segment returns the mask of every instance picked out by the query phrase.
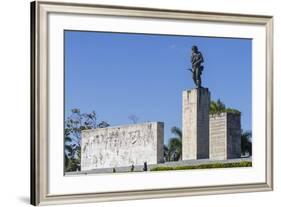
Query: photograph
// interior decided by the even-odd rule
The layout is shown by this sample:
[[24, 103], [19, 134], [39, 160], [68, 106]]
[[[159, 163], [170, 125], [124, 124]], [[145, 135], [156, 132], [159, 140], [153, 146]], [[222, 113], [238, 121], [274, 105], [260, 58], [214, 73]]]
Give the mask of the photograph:
[[281, 14], [278, 1], [220, 0], [173, 1], [169, 0], [154, 1], [148, 0], [27, 0], [3, 1], [1, 8], [1, 40], [2, 58], [0, 62], [2, 70], [1, 81], [1, 132], [1, 192], [0, 207], [52, 206], [73, 207], [230, 207], [272, 207], [281, 202], [281, 163], [278, 159], [281, 155], [281, 127], [277, 127], [281, 120], [281, 94], [278, 90], [281, 86], [281, 41]]
[[221, 168], [252, 167], [252, 143], [255, 144], [255, 137], [252, 137], [252, 38], [237, 38], [179, 35], [138, 33], [109, 32], [78, 30], [64, 30], [63, 39], [64, 61], [64, 176], [89, 175], [99, 173], [124, 173], [187, 170], [207, 170]]
[[31, 4], [31, 100], [30, 200], [33, 205], [61, 204], [162, 198], [265, 191], [272, 191], [273, 187], [273, 17], [268, 15], [219, 11], [159, 8], [151, 7], [136, 7], [38, 1]]

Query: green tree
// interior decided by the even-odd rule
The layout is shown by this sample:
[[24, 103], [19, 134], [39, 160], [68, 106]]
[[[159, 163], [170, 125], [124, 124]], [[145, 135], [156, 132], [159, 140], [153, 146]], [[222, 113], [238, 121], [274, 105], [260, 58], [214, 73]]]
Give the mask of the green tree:
[[109, 125], [107, 122], [103, 121], [97, 124], [97, 120], [95, 111], [93, 111], [89, 113], [81, 113], [79, 109], [75, 108], [71, 110], [71, 115], [65, 120], [64, 141], [64, 157], [65, 171], [67, 172], [80, 170], [81, 150], [81, 132], [82, 130], [108, 127]]
[[225, 109], [225, 104], [219, 99], [216, 101], [211, 101], [210, 108], [210, 113], [213, 114], [220, 113], [224, 112], [226, 108]]
[[252, 154], [252, 143], [251, 139], [252, 137], [252, 133], [249, 131], [244, 131], [246, 132], [242, 132], [241, 137], [241, 151], [242, 155], [250, 154], [249, 155], [250, 157]]
[[211, 101], [210, 108], [210, 114], [216, 114], [226, 112], [238, 114], [240, 114], [242, 113], [238, 110], [233, 108], [226, 107], [224, 103], [219, 99], [216, 101]]
[[177, 161], [181, 159], [182, 155], [182, 132], [180, 128], [176, 127], [172, 127], [171, 130], [171, 132], [176, 136], [171, 138], [170, 137], [168, 144], [167, 149], [168, 147], [167, 154], [168, 161]]

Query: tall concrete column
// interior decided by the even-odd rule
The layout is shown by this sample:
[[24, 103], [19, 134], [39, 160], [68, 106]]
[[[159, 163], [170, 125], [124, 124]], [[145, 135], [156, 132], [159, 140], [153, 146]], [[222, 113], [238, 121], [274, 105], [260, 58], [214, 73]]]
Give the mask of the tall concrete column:
[[183, 91], [183, 103], [182, 108], [183, 106], [182, 117], [182, 131], [183, 135], [182, 140], [182, 159], [184, 160], [209, 158], [209, 119], [210, 97], [210, 93], [208, 88], [195, 88], [197, 89], [187, 90]]

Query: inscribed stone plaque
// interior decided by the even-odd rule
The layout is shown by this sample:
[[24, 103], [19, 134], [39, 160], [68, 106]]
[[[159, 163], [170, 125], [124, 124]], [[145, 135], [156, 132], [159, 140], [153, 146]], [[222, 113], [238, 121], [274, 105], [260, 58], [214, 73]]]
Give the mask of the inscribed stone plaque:
[[112, 168], [129, 166], [134, 165], [143, 165], [145, 161], [148, 164], [156, 164], [163, 161], [163, 134], [164, 124], [161, 122], [149, 122], [147, 123], [126, 125], [88, 130], [82, 131], [81, 150], [81, 169], [82, 171], [100, 168]]

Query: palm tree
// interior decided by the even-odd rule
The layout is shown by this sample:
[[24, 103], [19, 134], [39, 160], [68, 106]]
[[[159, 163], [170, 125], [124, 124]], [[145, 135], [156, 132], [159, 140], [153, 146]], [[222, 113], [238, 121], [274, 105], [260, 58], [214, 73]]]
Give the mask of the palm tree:
[[251, 139], [252, 135], [251, 131], [245, 131], [247, 132], [242, 132], [241, 137], [241, 151], [242, 155], [246, 155], [244, 154], [248, 153], [250, 157], [252, 154], [252, 144]]
[[210, 113], [213, 114], [220, 113], [224, 112], [226, 108], [225, 109], [225, 104], [219, 99], [216, 101], [211, 101], [210, 108]]
[[174, 126], [174, 127], [171, 128], [171, 132], [175, 135], [176, 135], [178, 139], [179, 138], [181, 141], [182, 137], [182, 132], [180, 128]]
[[239, 110], [232, 108], [227, 107], [227, 109], [224, 103], [219, 99], [216, 101], [211, 101], [210, 108], [210, 114], [218, 114], [223, 112], [227, 112], [237, 114], [241, 114], [241, 112]]
[[176, 136], [171, 138], [170, 137], [168, 144], [168, 156], [167, 156], [169, 161], [177, 161], [181, 159], [182, 155], [182, 132], [180, 128], [176, 127], [172, 127], [171, 130], [171, 132]]

